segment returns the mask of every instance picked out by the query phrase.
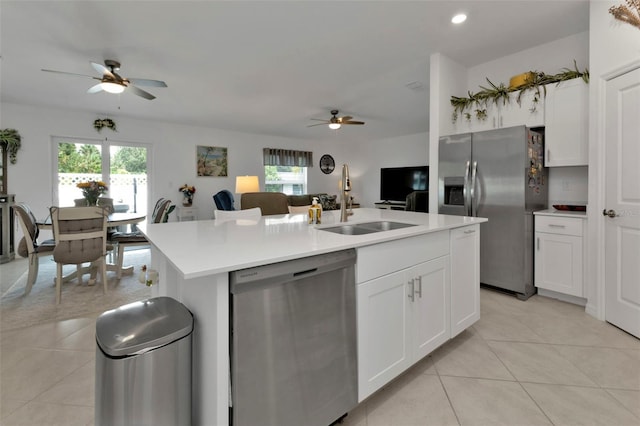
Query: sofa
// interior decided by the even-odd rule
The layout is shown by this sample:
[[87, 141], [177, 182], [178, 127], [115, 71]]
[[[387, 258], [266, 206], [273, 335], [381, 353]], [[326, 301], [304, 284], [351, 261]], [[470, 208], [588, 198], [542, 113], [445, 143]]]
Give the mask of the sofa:
[[323, 210], [336, 210], [336, 196], [323, 193], [315, 194], [289, 195], [279, 192], [251, 192], [242, 194], [241, 199], [241, 209], [244, 210], [257, 207], [260, 207], [263, 215], [289, 214], [289, 206], [296, 207], [307, 206], [311, 205], [314, 197], [318, 197], [319, 202], [322, 206]]

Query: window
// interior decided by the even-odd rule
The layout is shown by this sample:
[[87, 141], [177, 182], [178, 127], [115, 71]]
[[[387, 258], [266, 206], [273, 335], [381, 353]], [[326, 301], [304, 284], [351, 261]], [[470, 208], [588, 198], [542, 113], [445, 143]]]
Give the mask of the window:
[[307, 168], [312, 166], [313, 162], [311, 152], [280, 149], [268, 148], [264, 148], [265, 188], [265, 192], [282, 192], [288, 195], [298, 195], [307, 193]]
[[300, 195], [306, 193], [307, 179], [307, 167], [277, 166], [265, 166], [265, 192], [282, 192], [288, 195]]
[[54, 205], [63, 206], [73, 206], [75, 199], [82, 198], [81, 191], [76, 187], [77, 183], [92, 180], [100, 180], [106, 182], [109, 189], [105, 196], [113, 198], [116, 211], [146, 213], [147, 209], [148, 183], [148, 149], [145, 145], [116, 143], [107, 140], [101, 141], [67, 138], [54, 138], [54, 148], [57, 155], [54, 159], [54, 180], [57, 184], [54, 190], [53, 200]]

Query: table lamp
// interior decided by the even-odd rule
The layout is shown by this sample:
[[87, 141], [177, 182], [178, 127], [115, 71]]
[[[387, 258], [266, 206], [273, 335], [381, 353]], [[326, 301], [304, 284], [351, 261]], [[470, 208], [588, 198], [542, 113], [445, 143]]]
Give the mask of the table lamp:
[[235, 193], [241, 194], [251, 192], [259, 192], [259, 183], [258, 176], [236, 176], [236, 182]]

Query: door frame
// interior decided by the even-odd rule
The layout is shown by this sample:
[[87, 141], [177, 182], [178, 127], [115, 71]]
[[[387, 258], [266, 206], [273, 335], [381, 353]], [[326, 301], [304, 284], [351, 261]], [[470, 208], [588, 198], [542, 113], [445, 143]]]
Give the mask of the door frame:
[[626, 73], [633, 71], [640, 67], [640, 60], [636, 60], [604, 73], [596, 79], [592, 77], [590, 84], [595, 86], [590, 91], [590, 120], [595, 122], [590, 124], [590, 134], [595, 136], [590, 137], [589, 146], [589, 168], [588, 177], [589, 181], [596, 184], [589, 184], [589, 191], [588, 195], [589, 203], [587, 214], [588, 242], [587, 250], [588, 256], [588, 280], [586, 290], [587, 303], [585, 309], [587, 313], [605, 322], [605, 252], [604, 248], [605, 234], [605, 217], [601, 213], [605, 207], [605, 192], [606, 118], [605, 103], [607, 82]]
[[67, 140], [74, 143], [91, 143], [102, 146], [102, 164], [103, 174], [109, 181], [110, 175], [109, 162], [108, 157], [105, 157], [104, 153], [109, 152], [108, 148], [112, 145], [134, 147], [144, 147], [147, 151], [147, 192], [148, 190], [147, 198], [148, 202], [146, 207], [148, 212], [150, 212], [155, 201], [152, 195], [154, 192], [152, 175], [153, 177], [153, 144], [142, 142], [127, 141], [103, 138], [97, 138], [74, 136], [67, 136], [51, 135], [51, 142], [52, 162], [51, 168], [52, 196], [51, 201], [52, 205], [56, 205], [58, 198], [58, 183], [57, 179], [58, 167], [58, 145], [61, 140]]

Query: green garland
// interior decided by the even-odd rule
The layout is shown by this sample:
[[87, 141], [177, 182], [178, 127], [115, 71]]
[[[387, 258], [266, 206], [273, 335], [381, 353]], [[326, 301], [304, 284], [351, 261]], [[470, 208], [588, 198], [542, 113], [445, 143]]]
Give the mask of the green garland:
[[574, 69], [563, 68], [561, 73], [551, 75], [536, 71], [531, 71], [532, 78], [527, 80], [524, 84], [518, 87], [508, 87], [501, 83], [497, 86], [487, 78], [490, 87], [479, 86], [481, 90], [476, 93], [468, 92], [468, 97], [460, 97], [452, 96], [450, 101], [453, 108], [452, 120], [455, 124], [459, 116], [463, 117], [467, 120], [471, 120], [471, 112], [475, 112], [476, 118], [480, 120], [486, 119], [487, 115], [487, 106], [492, 101], [496, 105], [501, 101], [503, 105], [507, 104], [510, 100], [509, 93], [516, 91], [520, 91], [516, 99], [517, 103], [521, 105], [521, 98], [526, 91], [534, 91], [534, 97], [531, 112], [535, 112], [538, 103], [543, 95], [546, 96], [545, 84], [556, 83], [582, 77], [585, 83], [589, 83], [589, 72], [587, 68], [583, 72], [579, 71], [575, 59], [574, 61]]
[[2, 129], [0, 132], [0, 144], [4, 150], [5, 148], [9, 154], [11, 164], [15, 164], [17, 160], [17, 153], [21, 146], [21, 137], [16, 129]]

